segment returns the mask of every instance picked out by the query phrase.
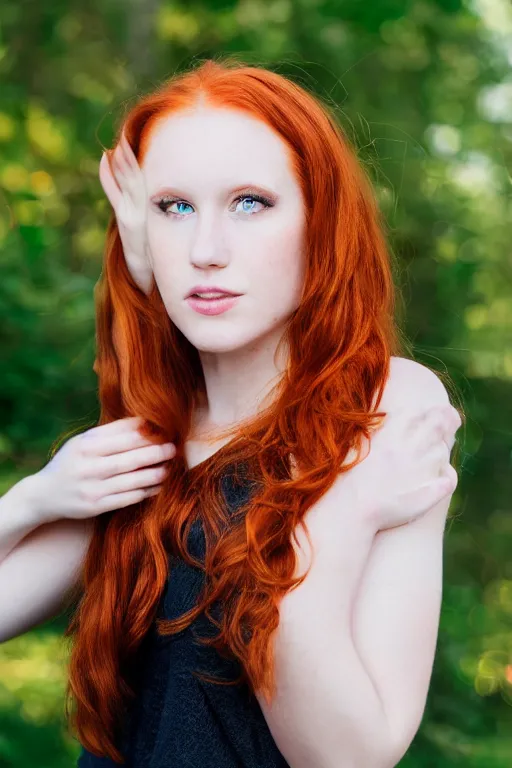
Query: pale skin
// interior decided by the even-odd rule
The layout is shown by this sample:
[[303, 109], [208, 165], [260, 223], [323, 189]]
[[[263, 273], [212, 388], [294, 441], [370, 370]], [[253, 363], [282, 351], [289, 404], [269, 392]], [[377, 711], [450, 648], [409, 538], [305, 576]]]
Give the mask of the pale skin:
[[[460, 421], [441, 382], [427, 368], [406, 359], [393, 358], [381, 408], [390, 414], [384, 426], [372, 441], [372, 454], [355, 469], [342, 477], [307, 515], [316, 558], [307, 581], [283, 600], [275, 643], [277, 695], [271, 706], [257, 696], [277, 745], [292, 768], [373, 767], [395, 766], [406, 751], [421, 722], [434, 659], [442, 591], [442, 543], [446, 515], [457, 480], [449, 455]], [[170, 318], [199, 350], [209, 399], [206, 412], [195, 414], [194, 433], [186, 443], [186, 459], [191, 467], [219, 448], [201, 442], [202, 429], [223, 428], [255, 413], [285, 362], [273, 360], [286, 317], [298, 306], [304, 271], [304, 211], [300, 189], [289, 165], [286, 146], [266, 125], [245, 115], [225, 110], [203, 108], [164, 120], [152, 138], [141, 169], [124, 138], [115, 153], [111, 172], [105, 155], [100, 164], [100, 179], [117, 216], [127, 264], [138, 286], [147, 293], [154, 278]], [[184, 300], [196, 283], [220, 285], [243, 294], [234, 309], [212, 318], [196, 314]], [[299, 530], [299, 573], [309, 562], [307, 543]], [[267, 208], [246, 192], [265, 194], [274, 204]], [[158, 202], [167, 196], [167, 214], [158, 209]]]

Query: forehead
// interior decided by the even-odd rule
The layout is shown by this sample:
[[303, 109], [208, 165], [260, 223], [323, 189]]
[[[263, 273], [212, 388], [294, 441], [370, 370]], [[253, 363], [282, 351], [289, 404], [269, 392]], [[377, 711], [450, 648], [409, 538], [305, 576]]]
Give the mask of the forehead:
[[189, 111], [183, 111], [162, 119], [152, 130], [141, 166], [147, 180], [152, 186], [172, 182], [184, 184], [201, 182], [203, 186], [210, 184], [220, 185], [235, 182], [244, 177], [243, 181], [281, 186], [292, 181], [292, 172], [288, 147], [278, 134], [262, 121], [238, 110], [206, 107], [202, 107]]

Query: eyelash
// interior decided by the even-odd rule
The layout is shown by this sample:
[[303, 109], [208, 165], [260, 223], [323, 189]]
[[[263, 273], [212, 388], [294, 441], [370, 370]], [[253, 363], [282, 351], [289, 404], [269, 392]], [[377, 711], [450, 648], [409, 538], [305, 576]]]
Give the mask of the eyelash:
[[[266, 209], [273, 207], [274, 205], [273, 201], [266, 197], [255, 193], [245, 193], [239, 196], [233, 201], [236, 203], [247, 198], [262, 203]], [[174, 203], [187, 202], [178, 198], [163, 197], [156, 202], [157, 207], [161, 210], [164, 215], [182, 217], [185, 215], [174, 212], [170, 212], [162, 207], [162, 204], [169, 206]]]

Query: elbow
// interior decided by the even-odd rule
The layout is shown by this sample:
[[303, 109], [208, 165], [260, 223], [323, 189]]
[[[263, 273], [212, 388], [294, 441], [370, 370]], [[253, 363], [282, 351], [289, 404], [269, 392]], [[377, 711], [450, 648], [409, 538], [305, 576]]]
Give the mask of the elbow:
[[420, 725], [413, 730], [409, 729], [406, 734], [403, 728], [399, 734], [393, 733], [391, 728], [384, 730], [372, 728], [370, 724], [367, 730], [359, 740], [359, 748], [353, 750], [351, 755], [343, 755], [343, 760], [339, 754], [333, 762], [321, 768], [339, 768], [340, 763], [346, 768], [396, 768], [407, 752]]
[[403, 739], [394, 742], [390, 739], [384, 740], [369, 727], [366, 733], [357, 746], [353, 743], [349, 746], [345, 744], [339, 744], [337, 748], [331, 749], [327, 752], [323, 749], [309, 750], [307, 754], [297, 755], [296, 749], [292, 755], [289, 749], [283, 751], [290, 768], [340, 768], [341, 765], [345, 768], [396, 768], [409, 748], [412, 738], [408, 741]]
[[[375, 764], [365, 763], [365, 768], [373, 768], [373, 765], [377, 768], [395, 768], [404, 757], [412, 743], [421, 724], [421, 718], [419, 722], [410, 727], [404, 727], [396, 731], [389, 730], [389, 736], [379, 754], [375, 754]], [[362, 764], [359, 768], [363, 768]], [[369, 737], [371, 740], [371, 733]]]

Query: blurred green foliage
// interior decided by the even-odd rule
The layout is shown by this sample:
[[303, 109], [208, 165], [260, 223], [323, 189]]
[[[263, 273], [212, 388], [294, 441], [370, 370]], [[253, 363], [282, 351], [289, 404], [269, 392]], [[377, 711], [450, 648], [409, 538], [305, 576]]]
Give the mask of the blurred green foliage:
[[[418, 359], [452, 376], [464, 401], [468, 421], [462, 435], [460, 478], [445, 539], [445, 589], [438, 648], [423, 724], [400, 768], [504, 768], [512, 765], [512, 517], [511, 513], [512, 261], [510, 252], [512, 128], [512, 7], [507, 0], [385, 0], [363, 3], [358, 0], [144, 0], [90, 0], [85, 4], [76, 0], [4, 0], [0, 7], [0, 352], [0, 492], [46, 463], [53, 440], [71, 427], [92, 425], [98, 417], [94, 355], [93, 289], [100, 272], [109, 207], [98, 180], [98, 161], [132, 100], [198, 58], [233, 52], [253, 63], [267, 65], [312, 89], [333, 106], [373, 179], [399, 265], [397, 279], [404, 296], [405, 327]], [[66, 616], [0, 646], [0, 766], [7, 768], [63, 768], [74, 763], [79, 745], [66, 731], [63, 715], [66, 653], [62, 637]]]

